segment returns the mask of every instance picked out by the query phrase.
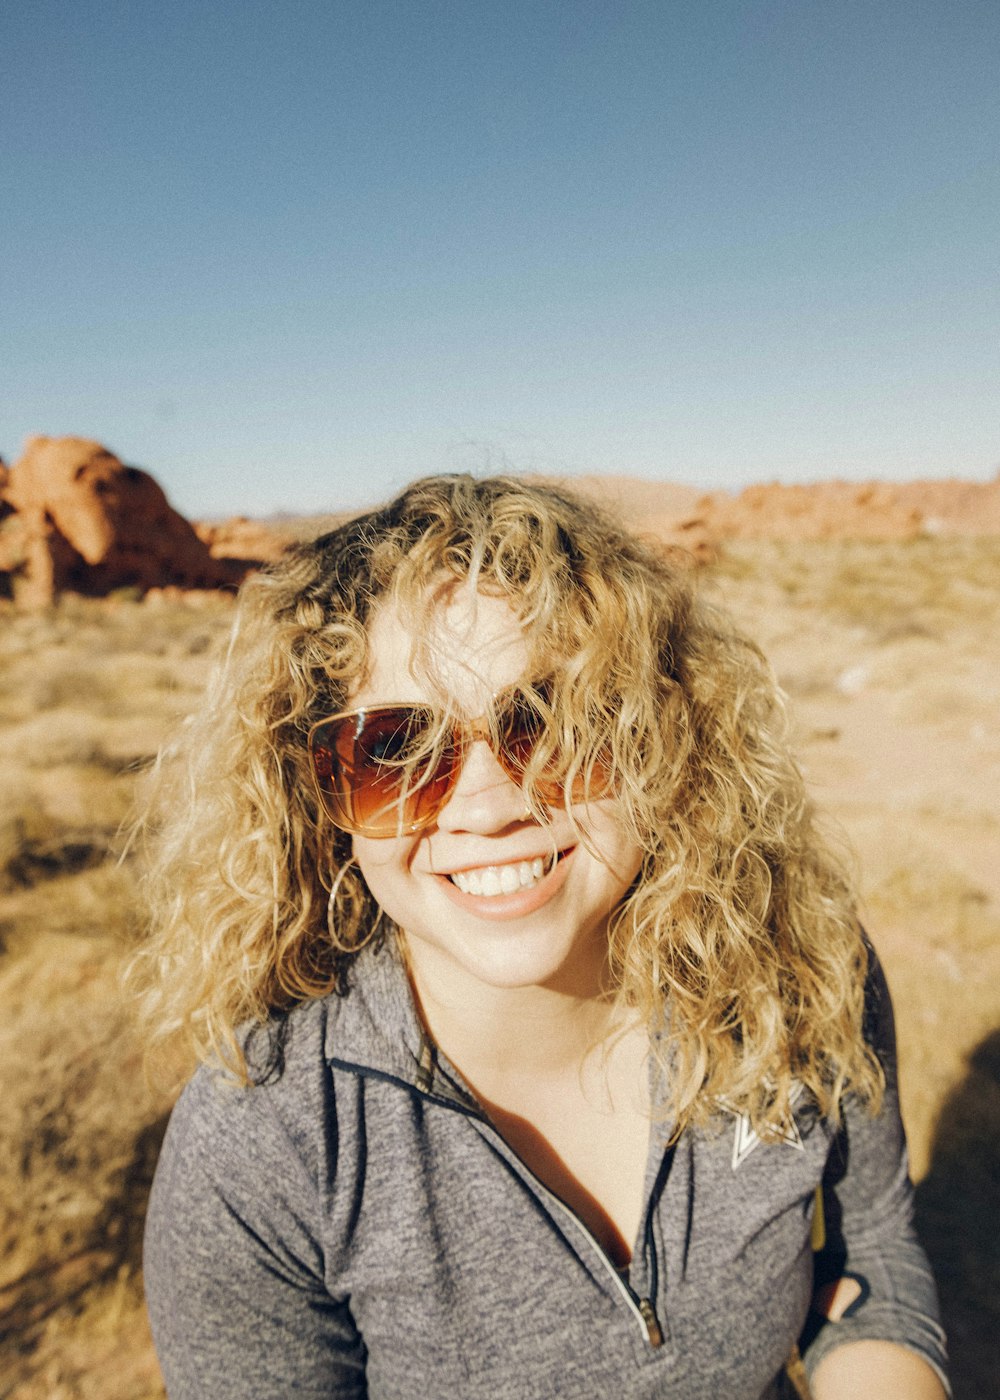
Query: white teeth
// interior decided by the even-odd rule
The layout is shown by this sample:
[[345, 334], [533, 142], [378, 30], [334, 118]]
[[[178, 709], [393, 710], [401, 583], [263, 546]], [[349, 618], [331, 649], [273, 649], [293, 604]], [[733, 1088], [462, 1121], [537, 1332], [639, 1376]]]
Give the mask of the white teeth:
[[463, 893], [486, 897], [512, 893], [520, 889], [527, 888], [537, 883], [544, 876], [546, 863], [539, 857], [532, 860], [499, 866], [490, 866], [456, 872], [450, 878]]

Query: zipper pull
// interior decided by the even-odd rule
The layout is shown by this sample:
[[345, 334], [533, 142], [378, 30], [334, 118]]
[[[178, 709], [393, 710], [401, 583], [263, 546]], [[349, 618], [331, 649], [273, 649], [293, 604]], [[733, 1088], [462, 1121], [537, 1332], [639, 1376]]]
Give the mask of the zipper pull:
[[652, 1348], [659, 1348], [663, 1343], [663, 1334], [651, 1302], [644, 1298], [639, 1300], [639, 1310], [646, 1327], [648, 1339]]
[[823, 1190], [822, 1186], [817, 1186], [815, 1193], [814, 1213], [811, 1228], [811, 1247], [814, 1252], [823, 1251], [826, 1241], [825, 1216]]

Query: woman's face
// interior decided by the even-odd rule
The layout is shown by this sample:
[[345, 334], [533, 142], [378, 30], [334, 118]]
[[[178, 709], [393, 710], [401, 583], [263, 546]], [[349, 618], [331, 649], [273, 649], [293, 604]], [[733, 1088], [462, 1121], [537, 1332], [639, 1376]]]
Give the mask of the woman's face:
[[[460, 774], [434, 825], [418, 833], [387, 838], [354, 837], [354, 853], [373, 897], [404, 932], [409, 957], [419, 984], [472, 990], [470, 981], [499, 988], [559, 984], [591, 996], [604, 984], [608, 918], [638, 873], [642, 852], [625, 834], [617, 801], [607, 798], [575, 806], [576, 830], [565, 809], [551, 809], [544, 825], [527, 813], [523, 791], [502, 769], [488, 744], [479, 738], [469, 745]], [[528, 651], [516, 616], [505, 601], [457, 586], [445, 593], [435, 613], [429, 648], [431, 667], [464, 717], [482, 717], [496, 692], [527, 679]], [[371, 670], [350, 703], [357, 707], [396, 702], [437, 702], [437, 698], [410, 668], [412, 637], [394, 608], [377, 611], [369, 627]]]

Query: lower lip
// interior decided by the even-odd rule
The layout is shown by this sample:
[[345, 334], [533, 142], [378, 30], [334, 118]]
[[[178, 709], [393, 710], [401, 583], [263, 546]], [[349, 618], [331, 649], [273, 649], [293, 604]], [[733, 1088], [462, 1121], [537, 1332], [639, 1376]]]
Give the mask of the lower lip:
[[516, 919], [531, 914], [549, 902], [559, 892], [567, 877], [577, 847], [561, 853], [552, 870], [535, 884], [512, 892], [491, 896], [479, 896], [461, 891], [446, 875], [437, 877], [450, 900], [460, 908], [483, 919], [498, 921]]

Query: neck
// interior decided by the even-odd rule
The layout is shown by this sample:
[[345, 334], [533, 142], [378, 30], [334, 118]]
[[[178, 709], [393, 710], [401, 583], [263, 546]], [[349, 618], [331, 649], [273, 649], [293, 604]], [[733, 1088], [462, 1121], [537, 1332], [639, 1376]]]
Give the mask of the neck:
[[603, 1044], [619, 1029], [620, 1016], [611, 991], [605, 965], [588, 968], [578, 965], [544, 985], [493, 986], [466, 975], [460, 967], [424, 948], [407, 947], [404, 940], [403, 951], [419, 1014], [432, 1039], [464, 1074], [474, 1079], [481, 1072], [538, 1077], [580, 1067], [594, 1049]]

